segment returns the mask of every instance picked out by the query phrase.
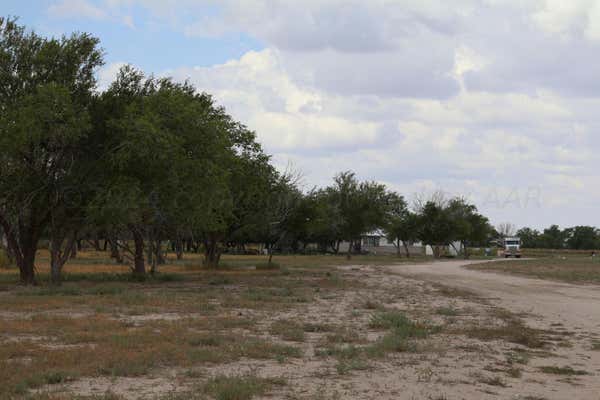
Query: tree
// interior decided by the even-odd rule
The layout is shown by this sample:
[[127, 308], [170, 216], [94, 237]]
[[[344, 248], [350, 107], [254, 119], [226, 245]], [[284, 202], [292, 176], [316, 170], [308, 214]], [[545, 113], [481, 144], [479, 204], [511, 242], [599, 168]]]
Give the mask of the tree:
[[403, 247], [407, 258], [410, 257], [409, 245], [419, 239], [418, 238], [419, 221], [418, 216], [409, 210], [406, 202], [403, 197], [393, 193], [390, 199], [390, 208], [384, 230], [388, 240], [394, 243], [398, 255], [400, 255], [401, 247]]
[[348, 171], [338, 174], [334, 179], [334, 185], [327, 189], [330, 199], [338, 210], [340, 219], [339, 224], [340, 239], [348, 241], [349, 245], [347, 257], [350, 258], [354, 247], [360, 244], [360, 238], [362, 234], [383, 226], [387, 212], [388, 202], [388, 194], [384, 185], [373, 182], [358, 182], [354, 173]]
[[540, 247], [540, 232], [529, 227], [525, 227], [517, 230], [516, 236], [520, 238], [522, 247], [527, 248], [536, 248]]
[[592, 250], [600, 248], [600, 233], [598, 229], [590, 226], [577, 226], [565, 230], [566, 242], [568, 248], [576, 250]]
[[336, 254], [339, 252], [339, 246], [342, 235], [341, 231], [342, 219], [339, 206], [333, 199], [337, 197], [336, 193], [330, 189], [315, 190], [311, 191], [305, 198], [304, 209], [306, 225], [306, 241], [317, 243], [321, 251], [326, 252], [331, 248], [331, 251]]
[[497, 233], [499, 238], [504, 239], [502, 238], [510, 237], [514, 236], [516, 232], [516, 228], [514, 224], [506, 222], [498, 225], [496, 228]]
[[552, 249], [560, 249], [564, 248], [566, 239], [566, 233], [560, 229], [559, 225], [553, 225], [548, 228], [544, 230], [540, 238], [540, 241], [543, 248]]
[[431, 246], [434, 252], [434, 257], [438, 258], [441, 254], [440, 248], [450, 243], [454, 236], [455, 230], [454, 222], [448, 208], [430, 201], [423, 206], [418, 218], [419, 226], [418, 238], [425, 244]]
[[56, 226], [62, 224], [56, 219], [68, 216], [62, 212], [54, 213], [63, 201], [69, 185], [76, 181], [72, 176], [74, 171], [83, 171], [78, 164], [81, 147], [86, 145], [89, 132], [88, 109], [96, 83], [94, 70], [102, 64], [102, 56], [98, 46], [98, 40], [86, 34], [76, 34], [58, 39], [46, 39], [32, 32], [28, 33], [13, 20], [0, 18], [0, 128], [0, 223], [6, 235], [8, 244], [19, 268], [21, 283], [30, 284], [35, 282], [35, 258], [39, 239], [51, 220], [57, 221]]
[[203, 239], [205, 251], [205, 265], [210, 268], [218, 267], [223, 244], [246, 241], [248, 237], [255, 236], [260, 232], [268, 212], [270, 195], [276, 175], [273, 166], [269, 163], [270, 157], [263, 152], [262, 148], [256, 141], [256, 134], [237, 122], [230, 120], [226, 130], [230, 141], [230, 147], [226, 148], [231, 154], [227, 157], [221, 157], [223, 162], [222, 166], [228, 173], [225, 183], [227, 199], [221, 202], [213, 219], [216, 223], [209, 227], [205, 226], [200, 230], [200, 235]]
[[476, 206], [468, 203], [463, 198], [453, 198], [448, 204], [447, 208], [453, 222], [453, 240], [460, 241], [464, 257], [469, 259], [469, 247], [474, 244], [487, 245], [488, 242], [494, 230], [486, 217], [478, 213]]
[[263, 223], [263, 233], [259, 235], [264, 237], [264, 242], [266, 243], [269, 258], [267, 263], [272, 264], [273, 251], [276, 246], [283, 246], [286, 240], [296, 241], [298, 236], [302, 236], [301, 230], [304, 230], [304, 223], [303, 218], [308, 218], [303, 207], [303, 195], [297, 187], [299, 175], [288, 170], [282, 174], [274, 174], [275, 178], [269, 194], [268, 205], [265, 211], [262, 219]]

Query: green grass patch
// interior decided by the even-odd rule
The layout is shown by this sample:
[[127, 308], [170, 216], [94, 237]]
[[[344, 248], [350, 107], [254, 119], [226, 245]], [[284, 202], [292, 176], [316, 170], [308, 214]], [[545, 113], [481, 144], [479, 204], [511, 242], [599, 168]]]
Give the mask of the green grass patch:
[[569, 366], [562, 367], [556, 366], [543, 366], [538, 368], [540, 371], [547, 374], [559, 375], [570, 376], [575, 376], [588, 375], [588, 372], [581, 370], [576, 370]]
[[251, 375], [245, 375], [243, 376], [218, 376], [210, 380], [202, 387], [202, 391], [217, 400], [249, 400], [257, 396], [262, 396], [268, 393], [274, 386], [284, 386], [286, 383], [284, 379], [278, 378], [262, 378]]
[[305, 334], [304, 327], [300, 324], [290, 320], [280, 320], [273, 322], [270, 328], [270, 333], [278, 336], [282, 339], [287, 341], [302, 342], [305, 340]]

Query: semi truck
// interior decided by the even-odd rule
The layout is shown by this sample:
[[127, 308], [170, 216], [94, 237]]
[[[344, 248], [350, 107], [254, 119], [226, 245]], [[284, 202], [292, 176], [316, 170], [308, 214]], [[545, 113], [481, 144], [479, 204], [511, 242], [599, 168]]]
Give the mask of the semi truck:
[[502, 247], [499, 255], [508, 258], [510, 257], [521, 258], [521, 243], [520, 238], [516, 237], [507, 237], [502, 240]]

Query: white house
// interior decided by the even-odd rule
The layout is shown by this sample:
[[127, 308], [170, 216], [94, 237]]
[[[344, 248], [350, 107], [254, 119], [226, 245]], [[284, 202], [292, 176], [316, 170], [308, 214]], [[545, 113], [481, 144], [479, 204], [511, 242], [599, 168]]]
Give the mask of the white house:
[[[385, 234], [382, 230], [376, 230], [371, 232], [366, 233], [361, 236], [361, 250], [373, 254], [395, 254], [397, 250], [396, 244], [388, 240]], [[411, 255], [426, 255], [430, 256], [434, 255], [432, 247], [428, 245], [424, 246], [421, 242], [416, 242], [409, 245], [409, 251]], [[458, 241], [448, 246], [444, 246], [443, 253], [451, 256], [458, 256], [462, 249], [462, 244]], [[347, 242], [340, 242], [339, 252], [348, 252], [349, 243]], [[402, 242], [400, 251], [404, 254], [404, 248]]]

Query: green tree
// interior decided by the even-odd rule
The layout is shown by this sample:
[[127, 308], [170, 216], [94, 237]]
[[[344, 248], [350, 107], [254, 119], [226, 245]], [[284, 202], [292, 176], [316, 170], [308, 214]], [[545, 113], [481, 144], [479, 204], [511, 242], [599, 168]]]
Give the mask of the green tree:
[[577, 227], [570, 228], [565, 231], [566, 241], [568, 248], [578, 250], [592, 250], [600, 248], [600, 233], [598, 229], [590, 226], [575, 226]]
[[403, 246], [406, 257], [410, 257], [409, 245], [418, 240], [419, 221], [418, 216], [409, 210], [406, 202], [403, 197], [396, 194], [390, 195], [390, 207], [386, 219], [384, 231], [388, 240], [395, 244], [398, 257], [401, 253], [401, 249]]
[[453, 240], [455, 233], [455, 223], [447, 207], [443, 205], [429, 200], [423, 207], [419, 215], [419, 228], [418, 237], [423, 243], [432, 247], [434, 253], [434, 257], [438, 258], [441, 254], [441, 247], [447, 245]]
[[347, 256], [350, 258], [353, 250], [360, 245], [360, 238], [362, 234], [384, 226], [389, 204], [389, 197], [384, 185], [373, 182], [359, 182], [354, 173], [349, 171], [338, 174], [334, 179], [334, 185], [328, 188], [329, 197], [334, 203], [339, 213], [340, 220], [339, 225], [340, 239], [348, 241], [349, 245]]
[[[74, 190], [70, 186], [77, 183], [72, 174], [87, 170], [78, 164], [90, 131], [89, 106], [96, 83], [94, 70], [102, 64], [102, 55], [98, 47], [98, 40], [86, 34], [76, 34], [66, 37], [47, 39], [27, 30], [10, 19], [0, 18], [0, 116], [0, 223], [6, 235], [8, 244], [19, 268], [21, 283], [30, 284], [35, 283], [35, 258], [39, 239], [52, 220], [54, 227], [63, 226], [62, 218], [69, 216], [64, 210], [65, 193]], [[56, 229], [52, 229], [54, 243], [63, 242], [56, 235]], [[62, 260], [55, 260], [57, 267]]]
[[527, 248], [536, 248], [540, 247], [540, 232], [534, 229], [528, 227], [524, 227], [517, 231], [516, 236], [520, 238], [522, 247]]
[[116, 80], [103, 96], [98, 109], [98, 129], [111, 155], [105, 161], [102, 191], [98, 192], [92, 210], [96, 223], [108, 225], [105, 230], [120, 232], [133, 239], [133, 248], [129, 248], [127, 240], [118, 242], [133, 259], [133, 273], [139, 275], [146, 274], [145, 255], [146, 247], [154, 272], [161, 255], [162, 242], [175, 231], [212, 230], [223, 226], [222, 218], [229, 212], [231, 201], [227, 179], [232, 158], [236, 155], [227, 126], [231, 118], [221, 108], [214, 106], [212, 99], [207, 94], [197, 94], [195, 88], [187, 83], [179, 84], [167, 79], [146, 78], [142, 72], [126, 66], [120, 72]]
[[565, 245], [566, 237], [565, 231], [561, 230], [558, 225], [553, 225], [548, 228], [544, 230], [540, 238], [540, 241], [543, 248], [552, 249], [563, 249]]
[[467, 203], [463, 198], [454, 198], [448, 203], [447, 210], [451, 217], [453, 226], [452, 241], [460, 241], [464, 257], [469, 259], [469, 248], [473, 245], [487, 245], [494, 231], [488, 219], [479, 213], [475, 205]]

